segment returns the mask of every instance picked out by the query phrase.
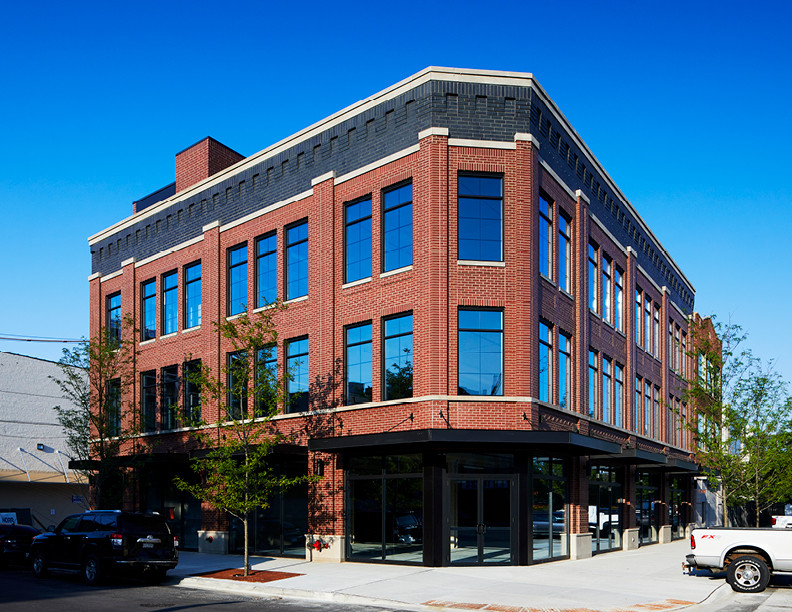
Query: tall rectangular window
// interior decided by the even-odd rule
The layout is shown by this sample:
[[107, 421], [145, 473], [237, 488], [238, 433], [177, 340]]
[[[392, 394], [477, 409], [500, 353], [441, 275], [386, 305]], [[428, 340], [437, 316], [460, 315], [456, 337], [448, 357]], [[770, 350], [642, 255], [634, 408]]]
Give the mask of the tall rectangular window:
[[552, 328], [545, 323], [540, 321], [539, 324], [539, 400], [547, 402], [552, 402]]
[[118, 292], [107, 297], [107, 333], [108, 341], [115, 344], [119, 343], [121, 339], [121, 294]]
[[368, 323], [345, 328], [346, 376], [345, 405], [353, 405], [372, 401], [373, 364], [372, 359], [372, 323]]
[[309, 273], [308, 258], [308, 221], [303, 221], [286, 229], [286, 301], [308, 295], [308, 277]]
[[612, 322], [611, 298], [612, 290], [611, 284], [612, 280], [611, 276], [612, 272], [612, 262], [603, 254], [601, 267], [602, 271], [602, 315], [604, 320], [608, 322]]
[[553, 258], [552, 241], [553, 237], [552, 218], [552, 204], [543, 195], [539, 195], [539, 202], [539, 273], [552, 280]]
[[598, 305], [598, 294], [597, 290], [598, 276], [598, 247], [595, 245], [590, 243], [588, 249], [588, 283], [589, 305], [591, 310], [596, 313], [599, 312]]
[[615, 299], [614, 310], [614, 325], [618, 331], [624, 331], [624, 298], [623, 277], [623, 273], [619, 267], [615, 265], [614, 270], [614, 295]]
[[277, 237], [275, 231], [256, 240], [256, 307], [259, 308], [276, 301], [277, 297]]
[[278, 392], [277, 359], [277, 345], [272, 344], [258, 350], [256, 357], [256, 397], [254, 398], [255, 412], [256, 417], [272, 416], [277, 412]]
[[459, 373], [458, 394], [463, 395], [485, 395], [494, 396], [503, 395], [503, 312], [498, 310], [476, 310], [460, 309], [458, 315], [458, 355]]
[[201, 400], [200, 389], [195, 377], [199, 374], [201, 366], [200, 360], [194, 360], [185, 363], [183, 367], [184, 391], [184, 412], [186, 425], [191, 426], [195, 426], [199, 424], [201, 420]]
[[675, 325], [674, 338], [674, 344], [675, 348], [674, 355], [674, 371], [679, 372], [681, 368], [681, 329], [679, 325]]
[[188, 329], [201, 326], [201, 303], [202, 299], [201, 274], [201, 263], [198, 262], [185, 267], [184, 272], [184, 328]]
[[652, 420], [654, 428], [652, 432], [653, 437], [659, 439], [660, 437], [660, 389], [658, 386], [654, 386], [653, 391], [653, 416]]
[[156, 339], [156, 280], [152, 279], [143, 283], [141, 288], [142, 302], [142, 341]]
[[226, 418], [233, 420], [241, 420], [247, 416], [248, 370], [248, 359], [245, 351], [239, 351], [228, 354], [227, 359], [228, 413]]
[[642, 433], [643, 417], [642, 403], [643, 403], [642, 387], [643, 383], [641, 377], [636, 377], [635, 390], [635, 402], [633, 418], [633, 430], [640, 434]]
[[642, 340], [643, 336], [641, 323], [643, 318], [642, 313], [642, 293], [640, 289], [636, 289], [635, 296], [635, 341], [637, 346], [642, 346]]
[[612, 361], [603, 355], [602, 362], [602, 420], [609, 423], [613, 423], [613, 413], [612, 402], [613, 398], [612, 389]]
[[559, 287], [571, 294], [571, 264], [572, 260], [571, 253], [571, 240], [570, 221], [559, 210], [558, 219], [558, 281]]
[[109, 381], [107, 394], [108, 398], [107, 403], [107, 434], [111, 437], [119, 436], [121, 428], [121, 383], [120, 379], [113, 379]]
[[652, 433], [652, 400], [651, 391], [652, 387], [650, 382], [648, 380], [644, 380], [644, 406], [643, 404], [644, 420], [643, 433], [649, 437]]
[[385, 379], [383, 400], [391, 400], [412, 397], [413, 393], [413, 314], [407, 314], [385, 319], [384, 324], [384, 373]]
[[345, 216], [344, 220], [345, 234], [345, 283], [371, 277], [372, 269], [372, 222], [371, 218], [372, 200], [368, 198], [345, 205]]
[[472, 175], [459, 175], [458, 180], [458, 259], [463, 260], [490, 261], [503, 261], [503, 179], [499, 177]]
[[170, 430], [176, 428], [177, 424], [178, 400], [178, 366], [174, 365], [162, 368], [161, 373], [161, 388], [160, 417], [161, 429], [166, 430]]
[[163, 335], [176, 333], [178, 329], [178, 276], [176, 270], [162, 276], [162, 331]]
[[287, 412], [303, 412], [308, 410], [309, 404], [309, 337], [305, 337], [286, 342], [286, 369], [288, 377], [287, 384]]
[[648, 295], [644, 295], [644, 342], [643, 347], [646, 352], [651, 352], [652, 342], [651, 338], [652, 324], [652, 302]]
[[142, 419], [141, 417], [142, 427], [144, 432], [154, 432], [156, 429], [157, 413], [157, 395], [156, 372], [152, 371], [146, 371], [141, 373], [141, 397]]
[[571, 379], [572, 367], [571, 354], [572, 342], [571, 337], [563, 333], [559, 333], [558, 338], [558, 376], [559, 398], [559, 404], [562, 408], [571, 409]]
[[686, 332], [682, 331], [681, 336], [681, 365], [680, 370], [683, 377], [687, 377], [687, 336]]
[[620, 364], [616, 363], [614, 368], [615, 372], [614, 381], [614, 400], [613, 404], [614, 408], [613, 417], [613, 424], [619, 427], [624, 427], [623, 418], [624, 394], [624, 369]]
[[588, 372], [589, 376], [588, 385], [588, 413], [591, 418], [599, 418], [599, 398], [598, 379], [599, 375], [598, 368], [598, 353], [593, 350], [589, 350], [589, 367]]
[[412, 265], [413, 261], [413, 188], [411, 183], [385, 191], [383, 195], [383, 241], [382, 245], [383, 257], [383, 273]]
[[244, 311], [247, 305], [248, 299], [248, 287], [247, 244], [243, 244], [228, 250], [228, 315], [233, 315], [238, 314]]
[[660, 312], [659, 307], [655, 303], [653, 314], [653, 347], [652, 351], [656, 358], [660, 358], [660, 345], [661, 341], [660, 326]]

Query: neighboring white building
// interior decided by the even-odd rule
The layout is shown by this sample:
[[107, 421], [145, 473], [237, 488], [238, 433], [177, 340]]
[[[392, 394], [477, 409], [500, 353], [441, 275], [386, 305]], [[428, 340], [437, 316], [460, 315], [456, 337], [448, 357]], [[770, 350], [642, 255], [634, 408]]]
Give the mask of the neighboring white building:
[[33, 526], [42, 529], [57, 523], [67, 515], [84, 509], [89, 498], [89, 489], [85, 478], [68, 468], [69, 456], [65, 434], [54, 409], [57, 405], [66, 407], [69, 403], [52, 377], [62, 377], [57, 363], [30, 357], [0, 351], [0, 512], [6, 520], [9, 512], [16, 512], [17, 522], [32, 522]]

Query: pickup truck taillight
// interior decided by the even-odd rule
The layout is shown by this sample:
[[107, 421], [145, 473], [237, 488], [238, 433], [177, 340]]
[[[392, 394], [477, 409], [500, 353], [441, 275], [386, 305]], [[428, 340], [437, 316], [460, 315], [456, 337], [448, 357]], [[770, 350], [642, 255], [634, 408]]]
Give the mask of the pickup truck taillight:
[[777, 524], [777, 520], [776, 517], [772, 517], [771, 520], [771, 525], [774, 526]]
[[121, 547], [123, 544], [123, 538], [122, 534], [117, 533], [113, 533], [110, 537], [111, 544], [116, 547]]
[[695, 538], [693, 534], [691, 533], [690, 541], [690, 545], [691, 549], [695, 549], [696, 547], [695, 542]]

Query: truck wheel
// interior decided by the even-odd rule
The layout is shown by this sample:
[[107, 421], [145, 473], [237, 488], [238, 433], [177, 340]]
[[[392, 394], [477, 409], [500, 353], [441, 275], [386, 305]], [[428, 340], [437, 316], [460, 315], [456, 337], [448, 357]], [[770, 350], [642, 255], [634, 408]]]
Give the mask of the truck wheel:
[[47, 576], [48, 570], [46, 559], [43, 551], [37, 549], [32, 553], [31, 566], [32, 571], [35, 577], [40, 578]]
[[99, 559], [96, 555], [90, 554], [84, 560], [82, 566], [82, 573], [85, 583], [90, 586], [95, 586], [101, 583], [103, 575], [101, 563]]
[[738, 557], [732, 561], [727, 570], [727, 580], [734, 591], [746, 593], [756, 593], [764, 591], [768, 584], [770, 579], [770, 572], [765, 562], [759, 558], [751, 555], [747, 555]]

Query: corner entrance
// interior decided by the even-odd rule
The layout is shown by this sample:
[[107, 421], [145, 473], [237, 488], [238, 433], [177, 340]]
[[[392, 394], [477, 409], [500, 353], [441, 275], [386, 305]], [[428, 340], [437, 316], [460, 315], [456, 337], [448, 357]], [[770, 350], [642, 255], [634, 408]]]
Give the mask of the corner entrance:
[[509, 564], [513, 562], [513, 524], [516, 517], [516, 478], [500, 476], [449, 477], [447, 482], [448, 516], [447, 538], [448, 548], [446, 555], [447, 562], [451, 565]]

